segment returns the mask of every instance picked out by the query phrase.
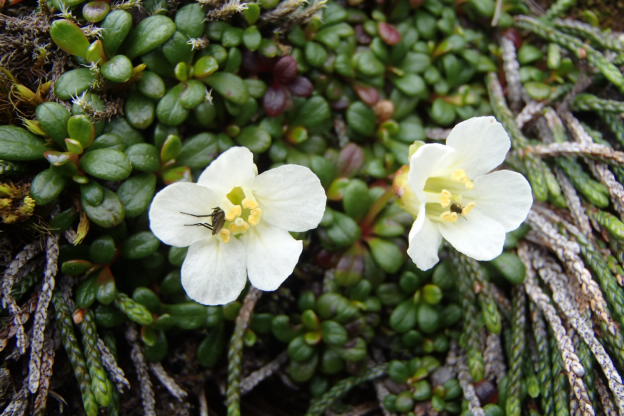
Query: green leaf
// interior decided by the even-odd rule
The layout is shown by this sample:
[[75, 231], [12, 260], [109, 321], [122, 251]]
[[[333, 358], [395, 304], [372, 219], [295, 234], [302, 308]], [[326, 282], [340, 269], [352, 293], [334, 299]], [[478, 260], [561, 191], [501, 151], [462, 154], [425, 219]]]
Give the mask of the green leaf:
[[149, 173], [144, 173], [132, 177], [123, 182], [120, 186], [117, 191], [119, 198], [125, 207], [126, 215], [131, 218], [136, 217], [147, 211], [155, 192], [156, 186], [156, 175]]
[[385, 271], [389, 273], [394, 273], [398, 271], [403, 264], [404, 260], [403, 250], [393, 242], [380, 238], [371, 238], [368, 242], [371, 249], [371, 253], [376, 263]]
[[423, 53], [415, 52], [408, 52], [401, 64], [400, 69], [408, 73], [422, 73], [429, 67], [431, 63], [431, 59], [429, 55]]
[[81, 57], [85, 57], [89, 45], [89, 41], [81, 29], [74, 23], [65, 19], [54, 21], [50, 26], [50, 35], [55, 44], [60, 48], [69, 54]]
[[438, 124], [443, 126], [447, 126], [451, 124], [455, 119], [455, 113], [454, 106], [441, 98], [434, 99], [434, 101], [432, 106], [430, 110], [430, 115], [433, 120]]
[[100, 0], [89, 1], [89, 2], [83, 6], [82, 12], [83, 16], [88, 22], [92, 23], [96, 23], [102, 21], [107, 15], [110, 11], [110, 5], [108, 2]]
[[160, 154], [161, 162], [165, 163], [175, 159], [180, 152], [182, 147], [182, 143], [180, 137], [171, 133], [166, 139], [161, 148]]
[[124, 220], [125, 212], [124, 207], [116, 194], [108, 189], [105, 189], [103, 202], [96, 206], [89, 204], [83, 197], [81, 200], [82, 205], [89, 219], [96, 224], [104, 228], [110, 228], [119, 224]]
[[[132, 295], [133, 300], [139, 303], [148, 308], [151, 312], [156, 313], [160, 313], [161, 309], [161, 303], [158, 295], [151, 290], [145, 287], [137, 287], [134, 291]], [[132, 236], [125, 243], [127, 246], [128, 242], [135, 236]]]
[[440, 315], [436, 309], [427, 303], [422, 303], [418, 305], [417, 312], [417, 320], [419, 329], [426, 334], [431, 334], [435, 332], [439, 329], [440, 325]]
[[217, 72], [202, 80], [214, 89], [218, 93], [226, 99], [236, 104], [243, 105], [248, 101], [249, 95], [245, 84], [241, 78], [231, 73], [225, 72]]
[[129, 237], [124, 243], [122, 252], [124, 257], [128, 259], [138, 259], [146, 257], [154, 253], [160, 245], [160, 241], [149, 231], [141, 231]]
[[403, 93], [409, 96], [423, 96], [427, 94], [427, 89], [424, 81], [419, 75], [415, 74], [406, 74], [405, 76], [397, 78], [394, 81], [395, 86]]
[[163, 80], [159, 75], [154, 72], [150, 71], [144, 71], [140, 79], [137, 84], [137, 89], [145, 96], [155, 100], [160, 99], [166, 92], [166, 88], [165, 84]]
[[106, 54], [104, 50], [104, 46], [102, 41], [98, 39], [90, 44], [85, 55], [85, 58], [88, 62], [101, 64], [106, 58]]
[[178, 84], [167, 92], [164, 97], [160, 99], [156, 108], [156, 113], [159, 120], [163, 123], [172, 126], [177, 126], [184, 122], [188, 116], [188, 110], [183, 107], [180, 101], [180, 96], [185, 88], [184, 84]]
[[75, 115], [70, 117], [67, 123], [67, 130], [70, 138], [78, 141], [83, 148], [89, 147], [95, 138], [96, 132], [95, 125], [89, 117], [85, 115]]
[[327, 60], [328, 54], [324, 47], [320, 44], [312, 41], [307, 41], [305, 48], [305, 58], [308, 64], [315, 67], [319, 67], [323, 65]]
[[132, 127], [127, 121], [124, 117], [119, 117], [115, 119], [108, 122], [105, 129], [105, 133], [113, 133], [120, 137], [125, 147], [130, 146], [137, 143], [144, 142], [143, 137], [140, 132]]
[[184, 141], [180, 152], [177, 158], [178, 164], [188, 166], [193, 169], [202, 168], [207, 166], [211, 162], [218, 151], [218, 144], [216, 136], [210, 133], [200, 133]]
[[125, 115], [128, 122], [132, 127], [139, 129], [144, 129], [150, 126], [154, 120], [155, 116], [155, 106], [152, 100], [151, 100], [139, 92], [133, 92], [127, 97], [125, 105]]
[[0, 159], [17, 161], [36, 160], [43, 158], [43, 153], [48, 150], [44, 143], [34, 135], [24, 128], [8, 125], [0, 126]]
[[411, 329], [416, 325], [418, 316], [416, 307], [411, 299], [407, 299], [399, 304], [392, 312], [389, 319], [389, 323], [392, 329], [400, 333], [404, 333]]
[[354, 131], [364, 136], [369, 137], [373, 136], [375, 132], [377, 117], [373, 110], [369, 106], [359, 101], [352, 103], [347, 110], [346, 117], [349, 127]]
[[65, 72], [56, 82], [54, 86], [54, 91], [57, 97], [63, 100], [69, 100], [73, 97], [80, 95], [83, 92], [90, 88], [95, 81], [95, 76], [88, 68], [80, 68]]
[[304, 337], [301, 335], [294, 338], [289, 344], [287, 349], [290, 359], [297, 362], [303, 362], [309, 360], [313, 356], [315, 352], [315, 348], [309, 345], [305, 342]]
[[343, 204], [345, 213], [358, 221], [364, 217], [368, 211], [372, 202], [369, 193], [367, 184], [363, 181], [359, 179], [352, 179], [344, 189], [343, 194]]
[[104, 198], [104, 189], [101, 185], [94, 181], [90, 181], [90, 182], [80, 187], [81, 195], [89, 204], [94, 205], [100, 205]]
[[322, 329], [323, 341], [329, 345], [334, 346], [341, 346], [345, 344], [348, 339], [348, 335], [346, 329], [340, 324], [334, 321], [327, 320], [322, 323]]
[[305, 101], [305, 102], [299, 109], [296, 116], [289, 124], [294, 125], [300, 125], [310, 129], [316, 127], [320, 127], [330, 119], [331, 113], [328, 102], [322, 96], [314, 96]]
[[168, 17], [161, 15], [153, 15], [141, 21], [132, 31], [128, 37], [126, 52], [127, 56], [132, 59], [138, 56], [144, 55], [165, 43], [175, 33], [176, 27], [175, 23]]
[[114, 259], [116, 255], [116, 245], [114, 239], [109, 235], [105, 235], [98, 238], [91, 243], [89, 247], [89, 254], [92, 261], [98, 264], [107, 264], [111, 263]]
[[368, 49], [356, 55], [358, 71], [362, 74], [368, 77], [376, 77], [381, 75], [385, 73], [385, 67], [382, 62], [377, 59], [377, 58], [371, 50]]
[[246, 48], [252, 51], [256, 51], [260, 46], [262, 40], [262, 36], [256, 26], [248, 26], [243, 33], [243, 42]]
[[202, 7], [199, 3], [191, 3], [177, 10], [175, 18], [176, 29], [188, 36], [192, 38], [198, 38], [202, 36], [205, 26], [205, 13]]
[[310, 359], [304, 362], [290, 361], [286, 371], [289, 377], [294, 381], [300, 383], [306, 382], [310, 380], [314, 375], [318, 364], [318, 354], [314, 354]]
[[186, 83], [185, 88], [180, 95], [180, 102], [183, 107], [190, 110], [196, 107], [206, 99], [207, 90], [205, 85], [199, 81], [195, 80], [191, 80]]
[[242, 130], [240, 134], [236, 139], [238, 143], [248, 148], [255, 153], [262, 153], [269, 149], [271, 142], [271, 136], [263, 129], [257, 126], [247, 126]]
[[131, 164], [126, 155], [117, 149], [108, 149], [99, 149], [88, 152], [81, 158], [80, 163], [81, 167], [85, 172], [94, 177], [106, 180], [115, 181], [122, 180], [129, 176], [132, 169]]
[[176, 324], [180, 328], [189, 330], [201, 328], [206, 324], [208, 308], [206, 306], [193, 302], [186, 302], [170, 305], [162, 305], [165, 312], [170, 314], [175, 318]]
[[59, 145], [63, 145], [64, 139], [68, 136], [66, 124], [70, 117], [70, 112], [62, 104], [54, 102], [45, 102], [37, 106], [36, 111], [36, 117], [45, 133], [46, 133]]
[[146, 143], [138, 143], [127, 148], [125, 152], [132, 165], [133, 168], [144, 172], [157, 172], [160, 168], [160, 159], [158, 150], [154, 145]]
[[124, 10], [117, 9], [109, 13], [100, 25], [102, 31], [101, 40], [103, 41], [106, 53], [110, 56], [114, 55], [123, 42], [126, 38], [132, 27], [133, 22], [131, 14]]
[[521, 64], [525, 65], [542, 59], [543, 55], [542, 51], [537, 47], [525, 42], [518, 51], [518, 59]]
[[101, 73], [103, 77], [112, 82], [121, 83], [127, 82], [132, 77], [133, 69], [132, 63], [128, 57], [124, 55], [116, 55], [106, 62], [101, 67]]
[[176, 31], [162, 47], [162, 52], [170, 64], [174, 65], [180, 62], [190, 62], [193, 55], [193, 50], [189, 40], [188, 36], [178, 31]]
[[206, 77], [212, 74], [218, 70], [219, 66], [218, 62], [214, 57], [210, 55], [206, 55], [201, 57], [197, 59], [193, 67], [193, 74], [195, 78], [201, 79]]
[[515, 285], [521, 284], [525, 279], [526, 270], [524, 264], [516, 254], [505, 252], [490, 262], [500, 274], [511, 283]]
[[218, 325], [215, 329], [208, 333], [208, 334], [202, 341], [198, 347], [197, 352], [197, 357], [200, 364], [207, 367], [212, 367], [216, 364], [223, 353], [226, 340], [226, 331], [224, 325]]
[[31, 189], [31, 194], [38, 206], [39, 205], [45, 205], [56, 200], [66, 185], [67, 179], [56, 167], [50, 167], [36, 175], [32, 182]]
[[[95, 302], [97, 289], [95, 276], [86, 280], [81, 283], [76, 291], [76, 305], [80, 308], [88, 308]], [[78, 276], [85, 273], [93, 264], [85, 260], [71, 260], [63, 263], [62, 266], [62, 272], [74, 276]], [[78, 273], [73, 273], [70, 271], [75, 271]]]
[[357, 223], [350, 217], [340, 212], [336, 211], [334, 213], [334, 222], [326, 229], [321, 230], [320, 234], [323, 244], [331, 248], [343, 248], [348, 247], [360, 238], [361, 234], [361, 230]]

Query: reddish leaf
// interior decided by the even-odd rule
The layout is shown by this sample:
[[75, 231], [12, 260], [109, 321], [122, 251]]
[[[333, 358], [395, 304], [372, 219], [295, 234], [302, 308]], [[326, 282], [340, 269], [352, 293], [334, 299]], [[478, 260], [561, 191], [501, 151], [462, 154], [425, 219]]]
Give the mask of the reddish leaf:
[[281, 115], [285, 111], [288, 106], [290, 99], [290, 95], [287, 89], [281, 85], [277, 84], [267, 90], [263, 98], [263, 107], [268, 116], [275, 117]]
[[362, 84], [356, 84], [354, 88], [357, 94], [361, 100], [370, 106], [372, 106], [378, 102], [380, 98], [379, 92], [376, 88]]
[[401, 40], [401, 35], [399, 31], [392, 25], [384, 22], [380, 22], [378, 26], [379, 35], [385, 43], [392, 46], [398, 44]]
[[359, 146], [353, 143], [348, 143], [340, 152], [337, 165], [341, 176], [349, 177], [355, 174], [363, 166], [365, 159], [365, 155], [363, 149]]
[[336, 110], [345, 110], [351, 103], [351, 102], [346, 96], [342, 96], [340, 99], [331, 103], [332, 108]]
[[305, 97], [309, 97], [313, 93], [314, 87], [310, 80], [303, 76], [298, 76], [287, 86], [293, 94], [299, 96]]
[[368, 45], [371, 43], [372, 39], [365, 31], [363, 25], [360, 24], [355, 27], [355, 34], [357, 42], [362, 45]]
[[252, 74], [256, 74], [264, 72], [271, 72], [275, 64], [275, 60], [270, 58], [265, 57], [259, 54], [247, 51], [245, 51], [243, 57], [243, 66], [246, 71]]
[[291, 56], [283, 56], [278, 60], [273, 69], [275, 81], [285, 85], [290, 83], [294, 81], [298, 74], [298, 65], [296, 60]]

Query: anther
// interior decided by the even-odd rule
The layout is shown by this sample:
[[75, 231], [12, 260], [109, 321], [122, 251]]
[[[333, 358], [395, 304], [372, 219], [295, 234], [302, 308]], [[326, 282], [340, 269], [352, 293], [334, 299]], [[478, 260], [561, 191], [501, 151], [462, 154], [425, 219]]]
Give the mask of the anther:
[[251, 210], [250, 214], [247, 220], [249, 224], [254, 226], [258, 224], [260, 221], [262, 213], [262, 211], [260, 208], [256, 208]]
[[458, 214], [454, 212], [449, 211], [445, 211], [440, 215], [440, 219], [445, 222], [456, 222], [458, 218]]
[[229, 227], [232, 232], [237, 233], [242, 233], [249, 229], [249, 225], [243, 218], [239, 217], [237, 217]]
[[440, 203], [443, 207], [449, 207], [452, 201], [452, 194], [449, 190], [443, 189], [440, 194]]
[[469, 202], [462, 210], [462, 215], [464, 215], [464, 216], [468, 214], [476, 207], [476, 203], [474, 202]]
[[232, 221], [238, 217], [240, 217], [242, 213], [242, 209], [240, 205], [235, 205], [230, 209], [226, 215], [225, 219], [228, 221]]
[[244, 198], [242, 202], [242, 207], [248, 209], [254, 209], [258, 207], [258, 203], [253, 199], [248, 198]]
[[225, 243], [229, 242], [230, 238], [231, 238], [231, 234], [230, 230], [226, 229], [221, 229], [219, 233], [219, 235], [221, 238], [221, 240]]

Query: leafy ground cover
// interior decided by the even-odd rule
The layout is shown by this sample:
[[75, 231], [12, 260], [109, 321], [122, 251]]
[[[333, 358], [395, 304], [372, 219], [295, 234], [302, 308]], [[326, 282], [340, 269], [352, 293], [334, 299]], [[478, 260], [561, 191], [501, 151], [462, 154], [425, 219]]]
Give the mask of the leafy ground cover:
[[[435, 414], [509, 415], [624, 414], [624, 340], [620, 329], [624, 321], [624, 169], [623, 39], [611, 2], [558, 1], [549, 6], [519, 1], [299, 1], [293, 0], [166, 2], [56, 0], [37, 3], [0, 2], [0, 242], [2, 277], [0, 404], [4, 414], [218, 415]], [[150, 231], [147, 213], [156, 191], [179, 180], [194, 180], [219, 154], [236, 145], [250, 149], [261, 172], [286, 163], [306, 166], [319, 177], [329, 201], [318, 229], [294, 234], [305, 246], [292, 276], [274, 293], [247, 288], [238, 300], [222, 306], [205, 306], [189, 300], [181, 286], [180, 271], [187, 250], [162, 244]], [[527, 176], [536, 200], [524, 226], [508, 234], [503, 255], [490, 262], [478, 262], [445, 247], [439, 265], [421, 272], [406, 254], [413, 217], [402, 208], [392, 183], [409, 158], [410, 146], [418, 141], [441, 142], [456, 123], [474, 116], [494, 114], [513, 139], [506, 166]]]

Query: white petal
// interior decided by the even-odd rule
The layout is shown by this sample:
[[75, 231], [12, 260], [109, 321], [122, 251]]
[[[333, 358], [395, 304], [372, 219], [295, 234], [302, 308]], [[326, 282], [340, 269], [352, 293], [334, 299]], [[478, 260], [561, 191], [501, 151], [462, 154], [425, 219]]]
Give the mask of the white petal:
[[531, 207], [533, 200], [530, 186], [527, 180], [521, 174], [507, 170], [501, 170], [476, 178], [474, 182], [475, 187], [472, 193], [475, 194], [476, 204], [482, 212], [502, 225], [505, 231], [510, 231], [518, 227], [526, 218]]
[[190, 246], [181, 269], [181, 279], [182, 285], [188, 296], [197, 302], [207, 305], [215, 305], [224, 304], [235, 301], [244, 288], [246, 282], [245, 255], [243, 243], [235, 239], [225, 244], [216, 239], [197, 242]]
[[457, 152], [459, 167], [463, 168], [469, 176], [473, 178], [476, 176], [484, 174], [492, 170], [503, 162], [510, 147], [510, 140], [508, 135], [501, 123], [491, 116], [485, 117], [474, 117], [459, 123], [452, 129], [446, 141], [447, 145], [453, 147]]
[[460, 217], [455, 223], [438, 223], [439, 230], [444, 238], [456, 249], [466, 255], [480, 261], [491, 260], [501, 254], [505, 238], [505, 231], [502, 225], [486, 215], [476, 207], [466, 218]]
[[198, 218], [184, 214], [206, 215], [211, 213], [212, 209], [217, 206], [220, 199], [213, 191], [203, 186], [186, 182], [178, 182], [167, 186], [155, 195], [150, 207], [149, 214], [150, 227], [155, 236], [165, 243], [173, 246], [180, 247], [188, 246], [200, 239], [211, 239], [211, 231], [205, 227], [197, 225], [188, 225], [206, 222], [210, 223], [210, 217]]
[[423, 145], [410, 157], [410, 167], [408, 177], [408, 185], [416, 195], [419, 200], [424, 201], [426, 200], [423, 190], [427, 179], [431, 176], [445, 176], [449, 166], [449, 162], [454, 159], [454, 149], [444, 145], [436, 143]]
[[249, 231], [245, 236], [245, 243], [247, 258], [248, 275], [252, 285], [261, 290], [270, 291], [276, 290], [294, 270], [302, 250], [302, 241], [295, 240], [287, 231], [278, 228], [260, 224]]
[[409, 243], [407, 253], [419, 269], [424, 270], [428, 270], [439, 262], [438, 250], [441, 243], [442, 237], [436, 226], [433, 222], [426, 218], [425, 211], [425, 205], [423, 204], [420, 209], [416, 220], [410, 230], [408, 239]]
[[307, 167], [291, 164], [287, 164], [264, 172], [256, 177], [252, 187], [254, 194], [263, 210], [262, 219], [268, 223], [285, 230], [301, 232], [317, 227], [323, 215], [326, 204], [326, 195], [318, 177]]
[[224, 195], [230, 192], [233, 187], [240, 186], [249, 186], [257, 174], [257, 168], [253, 161], [253, 155], [251, 151], [245, 147], [231, 147], [214, 160], [202, 173], [198, 180], [198, 184], [217, 190], [217, 192]]

